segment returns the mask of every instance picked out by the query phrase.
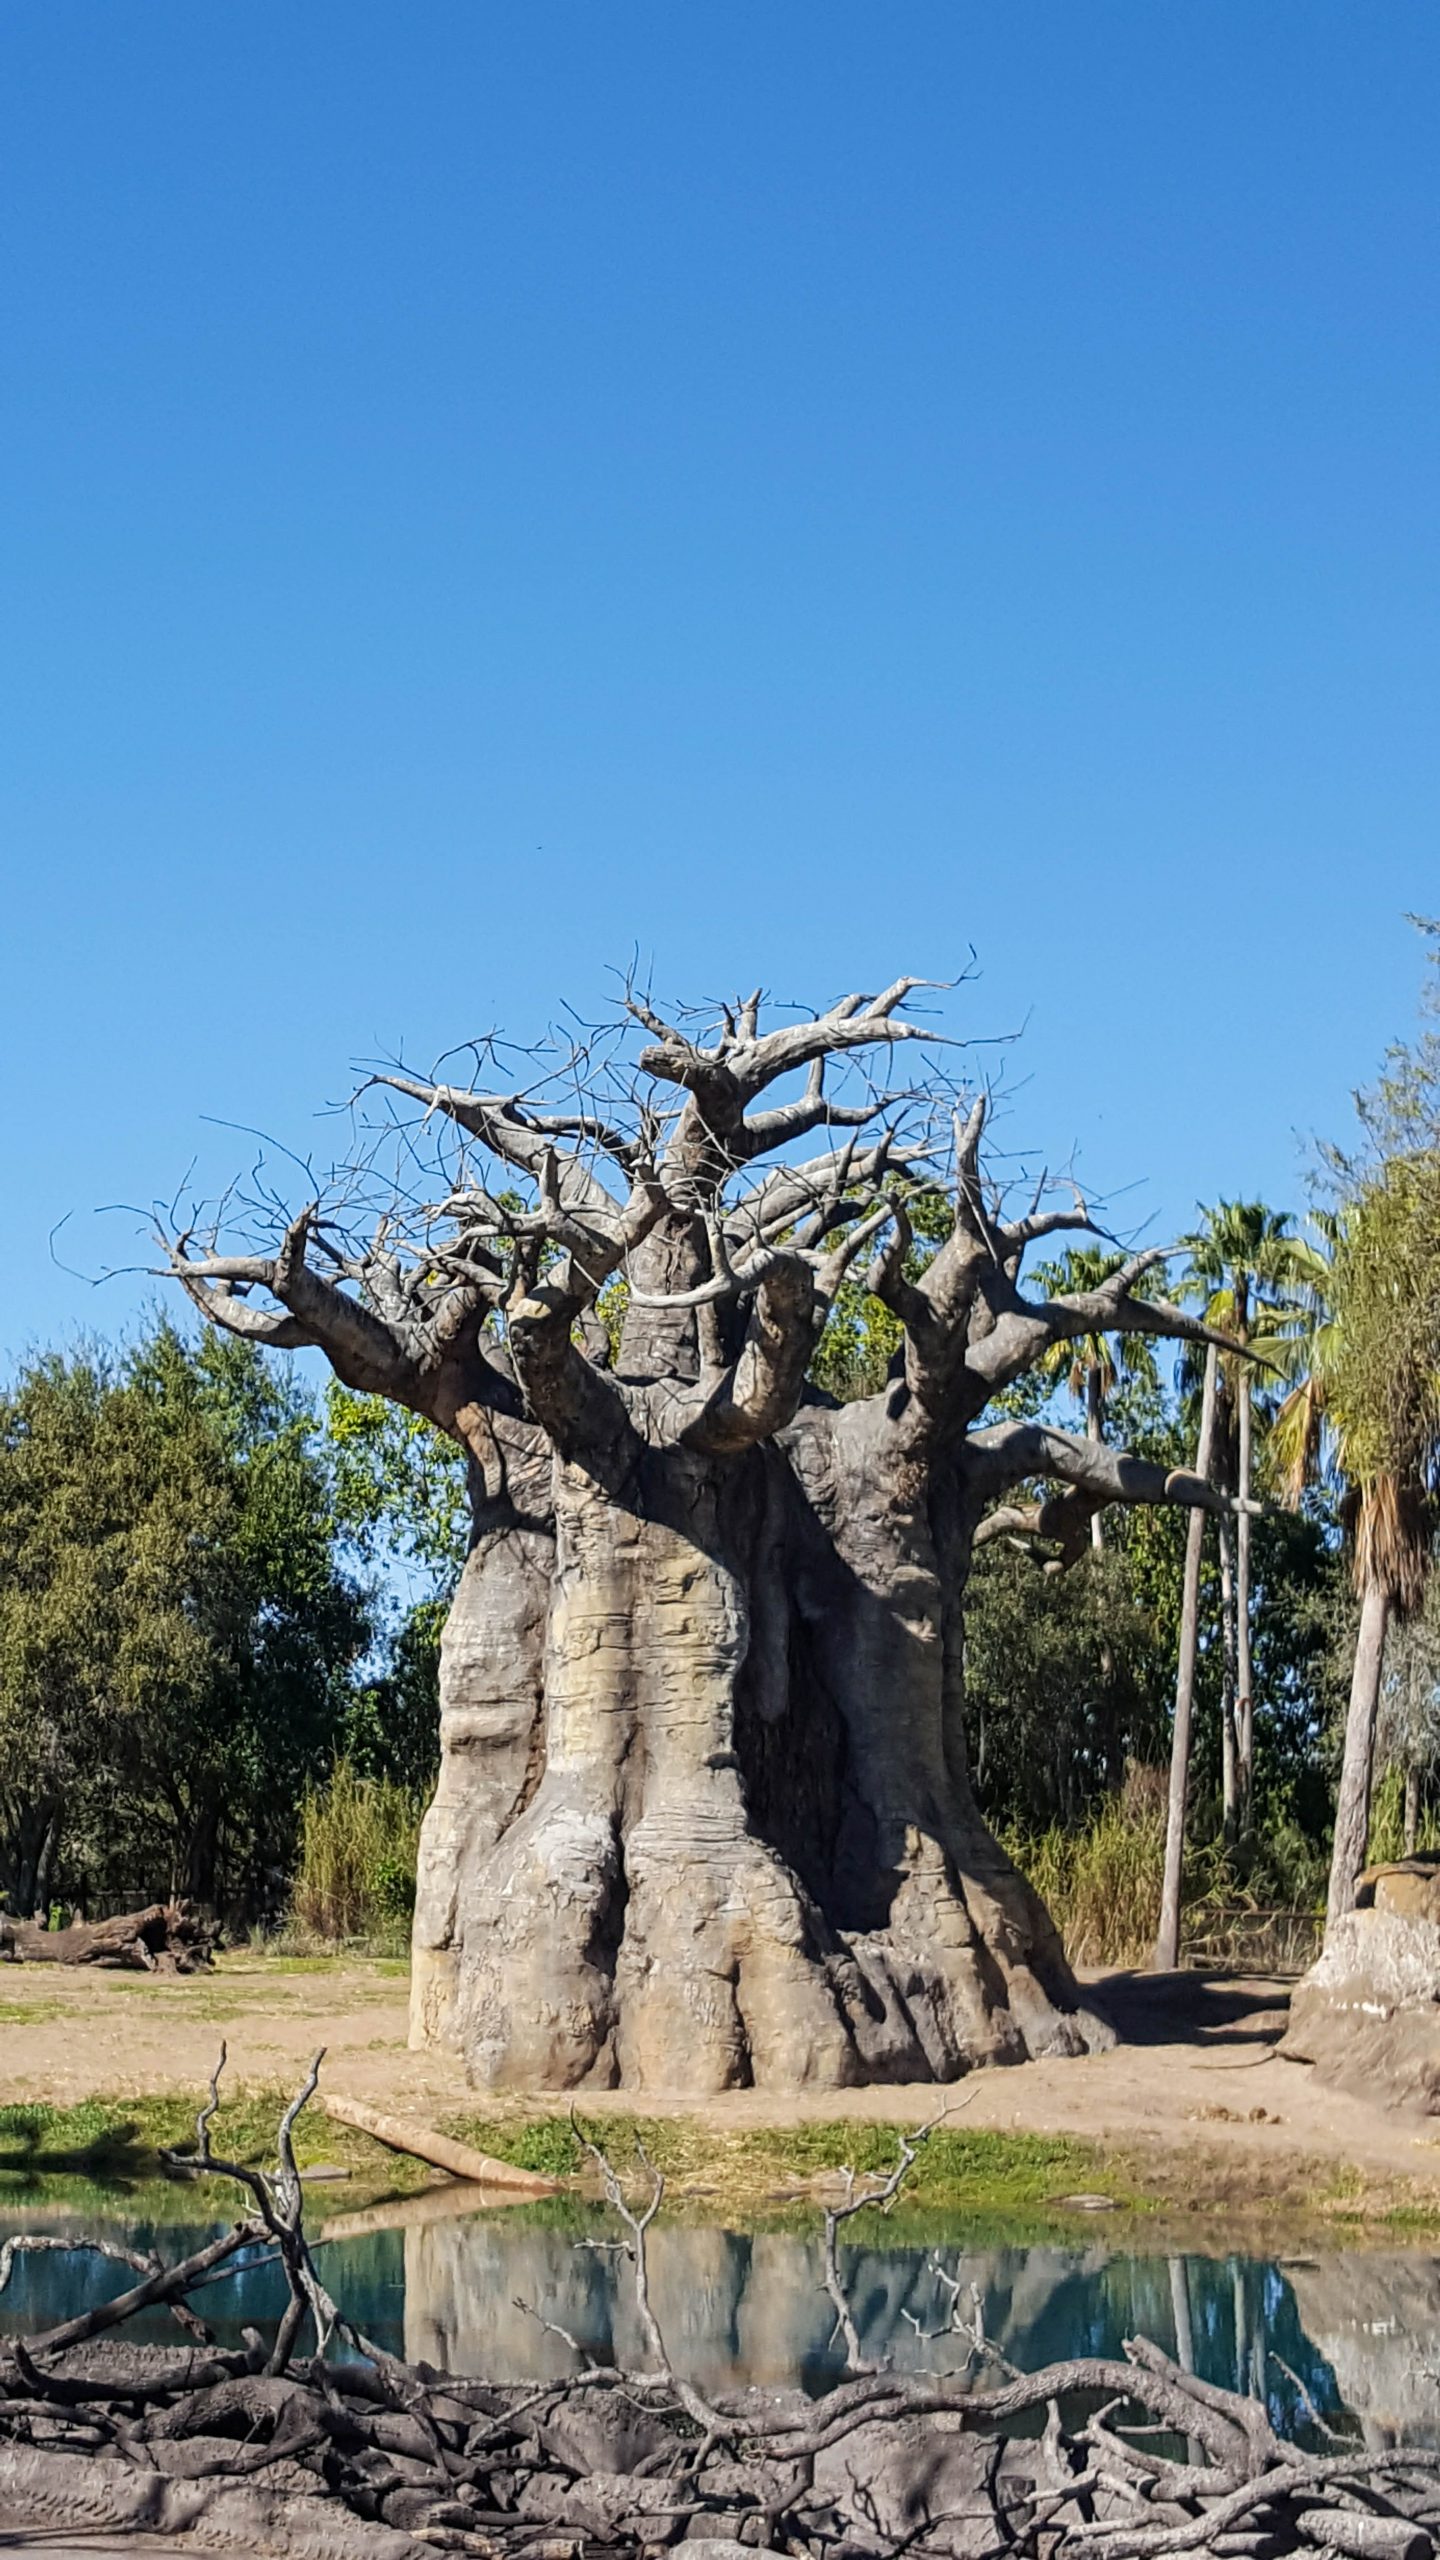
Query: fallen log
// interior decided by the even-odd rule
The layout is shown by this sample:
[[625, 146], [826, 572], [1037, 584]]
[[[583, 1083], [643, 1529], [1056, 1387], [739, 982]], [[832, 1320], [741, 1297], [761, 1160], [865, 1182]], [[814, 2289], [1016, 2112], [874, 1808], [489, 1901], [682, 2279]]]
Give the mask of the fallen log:
[[92, 1923], [78, 1922], [59, 1930], [45, 1929], [38, 1922], [0, 1918], [0, 1947], [10, 1961], [159, 1972], [163, 1974], [190, 1974], [211, 1965], [220, 1930], [182, 1902], [149, 1906]]
[[418, 2159], [468, 2183], [537, 2196], [558, 2193], [561, 2182], [486, 2155], [420, 2124], [386, 2114], [348, 2097], [329, 2095], [323, 2102], [330, 2118], [362, 2131], [389, 2148]]

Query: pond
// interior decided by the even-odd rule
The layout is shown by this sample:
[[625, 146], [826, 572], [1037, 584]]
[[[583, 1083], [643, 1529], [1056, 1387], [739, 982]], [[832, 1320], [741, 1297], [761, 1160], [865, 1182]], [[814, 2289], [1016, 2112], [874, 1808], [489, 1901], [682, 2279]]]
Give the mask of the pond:
[[[1440, 2442], [1440, 2260], [1419, 2252], [1355, 2250], [1287, 2257], [1146, 2254], [1096, 2235], [1091, 2245], [979, 2241], [956, 2216], [909, 2216], [895, 2238], [878, 2222], [841, 2259], [865, 2354], [910, 2370], [954, 2368], [964, 2349], [945, 2329], [952, 2281], [960, 2280], [967, 2319], [975, 2288], [987, 2336], [1023, 2368], [1078, 2354], [1114, 2354], [1133, 2333], [1150, 2337], [1210, 2381], [1262, 2395], [1287, 2431], [1305, 2427], [1305, 2392], [1325, 2416], [1350, 2411], [1373, 2442]], [[327, 2284], [356, 2323], [390, 2352], [497, 2379], [549, 2378], [575, 2369], [563, 2329], [599, 2362], [645, 2363], [627, 2264], [605, 2214], [570, 2201], [455, 2215], [442, 2192], [375, 2215], [310, 2215]], [[841, 2377], [818, 2237], [812, 2232], [660, 2221], [650, 2232], [651, 2294], [676, 2367], [711, 2391], [752, 2381], [824, 2388]], [[24, 2229], [75, 2240], [75, 2250], [18, 2257], [0, 2307], [0, 2328], [35, 2333], [136, 2280], [79, 2245], [96, 2236], [178, 2257], [223, 2226], [159, 2190], [105, 2208], [47, 2197], [40, 2179], [0, 2203], [0, 2238]], [[199, 2305], [222, 2343], [237, 2344], [242, 2326], [273, 2324], [284, 2302], [280, 2272], [258, 2254], [210, 2286]], [[147, 2315], [129, 2334], [168, 2342], [179, 2335], [163, 2314]]]

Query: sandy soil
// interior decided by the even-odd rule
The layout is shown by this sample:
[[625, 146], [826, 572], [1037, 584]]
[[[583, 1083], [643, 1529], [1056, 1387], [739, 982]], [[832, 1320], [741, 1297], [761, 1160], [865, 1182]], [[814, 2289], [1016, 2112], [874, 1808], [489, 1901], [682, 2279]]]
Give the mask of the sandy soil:
[[[1314, 2164], [1315, 2184], [1331, 2186], [1342, 2169], [1380, 2201], [1440, 2204], [1440, 2125], [1398, 2116], [1323, 2086], [1308, 2069], [1273, 2058], [1272, 2045], [1283, 2028], [1288, 1986], [1279, 1980], [1104, 1974], [1092, 1978], [1124, 2041], [1111, 2053], [978, 2074], [952, 2094], [967, 2126], [1082, 2136], [1144, 2162], [1147, 2154], [1184, 2150], [1195, 2156], [1195, 2200], [1237, 2205], [1294, 2187], [1298, 2164]], [[324, 2086], [423, 2119], [484, 2107], [455, 2064], [406, 2050], [406, 1983], [398, 1968], [338, 1961], [308, 1972], [236, 1955], [211, 1975], [186, 1980], [6, 1967], [0, 1974], [0, 2103], [195, 2091], [208, 2075], [222, 2034], [228, 2041], [232, 2084], [292, 2083], [318, 2045], [328, 2048]], [[733, 2093], [697, 2110], [691, 2101], [646, 2098], [645, 2113], [701, 2115], [718, 2129], [836, 2120], [919, 2122], [934, 2114], [938, 2092], [929, 2084], [810, 2094]], [[587, 2095], [586, 2112], [633, 2109], [632, 2098]], [[565, 2102], [515, 2099], [517, 2109]]]

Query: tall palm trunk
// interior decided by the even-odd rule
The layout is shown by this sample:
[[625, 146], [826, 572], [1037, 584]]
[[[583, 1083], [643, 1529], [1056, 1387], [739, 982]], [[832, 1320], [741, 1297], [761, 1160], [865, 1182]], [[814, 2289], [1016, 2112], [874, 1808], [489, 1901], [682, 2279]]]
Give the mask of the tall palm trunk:
[[1374, 1575], [1366, 1581], [1363, 1594], [1346, 1725], [1327, 1904], [1327, 1928], [1355, 1906], [1355, 1883], [1365, 1864], [1368, 1841], [1374, 1745], [1392, 1595], [1387, 1583]]
[[[1179, 1957], [1183, 1855], [1191, 1748], [1205, 1514], [1197, 1508], [1190, 1513], [1187, 1534], [1160, 1919], [1154, 1959], [1154, 1969], [1174, 1969]], [[1207, 1351], [1196, 1467], [1201, 1477], [1208, 1477], [1213, 1466], [1217, 1408], [1218, 1354], [1213, 1343]]]
[[1234, 1846], [1238, 1827], [1237, 1677], [1237, 1628], [1234, 1535], [1230, 1518], [1222, 1515], [1219, 1524], [1222, 1644], [1222, 1681], [1221, 1714], [1223, 1836], [1227, 1846]]
[[1238, 1384], [1238, 1491], [1242, 1506], [1235, 1527], [1236, 1584], [1235, 1605], [1236, 1666], [1235, 1725], [1236, 1837], [1243, 1843], [1249, 1841], [1253, 1827], [1254, 1713], [1251, 1631], [1251, 1520], [1246, 1507], [1253, 1492], [1253, 1415], [1251, 1382], [1247, 1370]]

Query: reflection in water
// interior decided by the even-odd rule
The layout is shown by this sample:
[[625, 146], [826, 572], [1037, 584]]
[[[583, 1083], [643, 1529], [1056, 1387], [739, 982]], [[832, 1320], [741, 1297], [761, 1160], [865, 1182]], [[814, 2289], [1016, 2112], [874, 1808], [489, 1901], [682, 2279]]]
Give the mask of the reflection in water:
[[[944, 2335], [950, 2297], [932, 2261], [938, 2243], [947, 2273], [961, 2277], [963, 2317], [977, 2288], [986, 2332], [1014, 2362], [1029, 2369], [1067, 2356], [1117, 2354], [1127, 2336], [1149, 2335], [1205, 2379], [1266, 2397], [1278, 2425], [1301, 2431], [1306, 2420], [1297, 2380], [1325, 2413], [1352, 2410], [1374, 2443], [1440, 2441], [1440, 2386], [1434, 2378], [1440, 2329], [1440, 2262], [1419, 2254], [1347, 2252], [1318, 2259], [1171, 2258], [1051, 2245], [972, 2248], [938, 2225], [933, 2244], [855, 2247], [842, 2255], [864, 2353], [913, 2371], [957, 2365], [964, 2348]], [[326, 2280], [358, 2324], [388, 2350], [457, 2370], [515, 2379], [559, 2376], [575, 2366], [561, 2329], [599, 2362], [645, 2363], [627, 2264], [604, 2217], [548, 2207], [519, 2208], [341, 2239], [323, 2248]], [[676, 2366], [711, 2391], [749, 2381], [823, 2388], [841, 2376], [817, 2236], [661, 2223], [650, 2232], [651, 2294]], [[20, 2258], [0, 2304], [0, 2327], [33, 2332], [134, 2281], [129, 2272], [83, 2254]], [[0, 2236], [24, 2228], [114, 2237], [176, 2257], [214, 2228], [114, 2214], [104, 2229], [90, 2211], [0, 2201]], [[274, 2322], [284, 2299], [278, 2269], [253, 2261], [208, 2290], [202, 2308], [224, 2344], [237, 2342], [242, 2325]], [[157, 2313], [134, 2334], [169, 2340], [177, 2333]]]
[[1434, 2443], [1440, 2435], [1440, 2261], [1423, 2255], [1396, 2253], [1287, 2262], [1284, 2270], [1304, 2328], [1334, 2374], [1338, 2398], [1361, 2418], [1367, 2440], [1377, 2447], [1393, 2443]]

